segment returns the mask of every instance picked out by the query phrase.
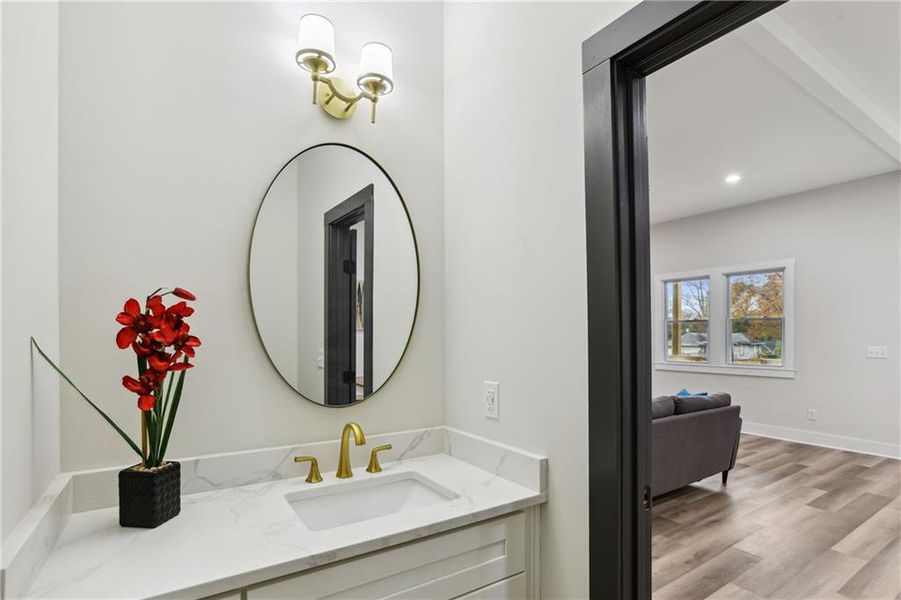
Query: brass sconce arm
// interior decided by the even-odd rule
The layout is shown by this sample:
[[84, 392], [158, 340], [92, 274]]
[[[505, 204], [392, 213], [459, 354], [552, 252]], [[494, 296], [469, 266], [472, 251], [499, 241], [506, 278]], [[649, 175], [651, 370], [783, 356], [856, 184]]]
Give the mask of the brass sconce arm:
[[325, 84], [329, 90], [329, 94], [324, 101], [324, 104], [329, 104], [336, 98], [345, 104], [344, 113], [350, 114], [356, 103], [363, 99], [371, 101], [371, 123], [375, 124], [376, 116], [376, 108], [379, 98], [378, 92], [362, 91], [355, 95], [348, 95], [339, 91], [332, 77], [313, 72], [311, 76], [313, 83], [313, 104], [317, 104], [318, 88], [319, 83]]

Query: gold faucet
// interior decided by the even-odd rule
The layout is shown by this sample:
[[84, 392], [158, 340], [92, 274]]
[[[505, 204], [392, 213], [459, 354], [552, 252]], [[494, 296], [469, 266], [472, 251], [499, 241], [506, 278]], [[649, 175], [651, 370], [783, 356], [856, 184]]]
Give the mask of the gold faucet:
[[322, 481], [321, 473], [318, 466], [318, 462], [316, 458], [312, 456], [297, 456], [293, 458], [295, 463], [310, 462], [310, 469], [305, 481], [308, 483], [318, 483]]
[[360, 425], [354, 422], [348, 422], [343, 428], [340, 445], [339, 459], [336, 477], [341, 478], [348, 478], [352, 477], [352, 473], [349, 455], [349, 444], [350, 434], [353, 433], [356, 446], [362, 445], [366, 443], [365, 435]]
[[371, 451], [370, 461], [366, 471], [372, 473], [377, 473], [382, 471], [382, 469], [378, 457], [378, 453], [382, 451], [391, 450], [393, 446], [390, 444], [386, 444], [374, 447]]

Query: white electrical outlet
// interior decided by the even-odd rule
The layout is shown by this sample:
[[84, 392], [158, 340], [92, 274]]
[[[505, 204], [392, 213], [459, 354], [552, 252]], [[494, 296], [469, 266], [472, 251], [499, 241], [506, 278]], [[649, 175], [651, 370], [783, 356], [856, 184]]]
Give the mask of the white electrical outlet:
[[484, 413], [487, 418], [498, 420], [499, 418], [499, 385], [497, 382], [489, 381], [484, 381], [483, 386]]
[[816, 421], [817, 417], [817, 413], [816, 409], [810, 408], [808, 409], [807, 410], [807, 419], [810, 421]]
[[886, 359], [889, 357], [888, 348], [885, 346], [868, 346], [866, 350], [867, 352], [867, 358], [882, 359]]

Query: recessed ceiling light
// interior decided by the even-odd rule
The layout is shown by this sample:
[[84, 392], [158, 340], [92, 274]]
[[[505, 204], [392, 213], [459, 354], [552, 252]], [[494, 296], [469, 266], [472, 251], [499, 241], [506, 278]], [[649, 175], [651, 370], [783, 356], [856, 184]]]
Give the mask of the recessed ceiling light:
[[740, 174], [734, 173], [733, 173], [726, 176], [724, 181], [729, 184], [735, 184], [739, 182], [742, 178]]

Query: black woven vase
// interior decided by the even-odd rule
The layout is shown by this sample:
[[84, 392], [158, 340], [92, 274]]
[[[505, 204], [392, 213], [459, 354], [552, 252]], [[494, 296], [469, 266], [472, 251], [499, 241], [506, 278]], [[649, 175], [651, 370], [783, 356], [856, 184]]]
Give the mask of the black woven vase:
[[119, 494], [119, 521], [121, 526], [128, 527], [154, 528], [176, 516], [180, 511], [180, 463], [173, 461], [156, 470], [138, 470], [134, 467], [120, 471], [118, 476]]

